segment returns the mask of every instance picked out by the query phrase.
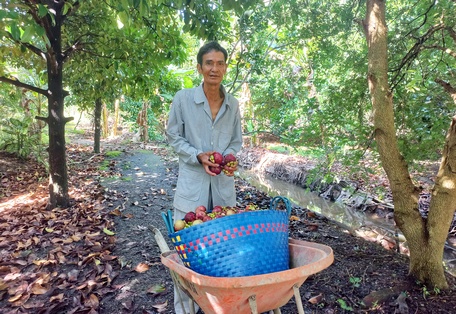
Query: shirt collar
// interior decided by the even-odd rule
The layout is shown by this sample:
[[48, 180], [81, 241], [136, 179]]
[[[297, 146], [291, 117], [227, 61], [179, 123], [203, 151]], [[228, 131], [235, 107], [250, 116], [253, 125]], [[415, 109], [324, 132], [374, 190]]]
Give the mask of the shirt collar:
[[[196, 89], [195, 93], [194, 98], [195, 103], [199, 104], [204, 102], [206, 99], [203, 88], [203, 84], [200, 84]], [[225, 87], [222, 85], [220, 85], [220, 88], [225, 97], [224, 96], [224, 101], [223, 103], [228, 105], [229, 107], [229, 103], [227, 101], [227, 93]]]

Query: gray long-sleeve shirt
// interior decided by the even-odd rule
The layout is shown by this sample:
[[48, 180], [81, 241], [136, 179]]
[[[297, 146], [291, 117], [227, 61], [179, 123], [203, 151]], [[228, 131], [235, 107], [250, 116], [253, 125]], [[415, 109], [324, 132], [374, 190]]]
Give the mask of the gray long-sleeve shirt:
[[208, 207], [209, 189], [212, 189], [212, 205], [235, 206], [236, 202], [236, 196], [233, 177], [228, 177], [222, 173], [216, 176], [211, 176], [206, 173], [202, 165], [198, 162], [197, 155], [203, 152], [216, 151], [224, 155], [231, 153], [235, 154], [241, 149], [242, 141], [241, 119], [238, 101], [221, 86], [221, 89], [225, 96], [224, 101], [215, 119], [213, 121], [208, 101], [204, 93], [202, 84], [196, 88], [180, 90], [175, 96], [170, 110], [166, 132], [168, 141], [179, 157], [179, 173], [173, 206], [183, 212], [193, 211], [197, 206], [202, 205]]

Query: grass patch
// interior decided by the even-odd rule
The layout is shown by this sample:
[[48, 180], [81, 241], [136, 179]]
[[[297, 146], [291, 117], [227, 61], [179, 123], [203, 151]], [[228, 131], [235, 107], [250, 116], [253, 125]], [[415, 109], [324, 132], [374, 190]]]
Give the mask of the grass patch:
[[105, 153], [106, 157], [110, 158], [114, 158], [119, 156], [123, 153], [120, 151], [109, 151]]
[[99, 170], [103, 171], [107, 171], [109, 168], [109, 161], [105, 160], [104, 160], [100, 163], [99, 168]]
[[289, 146], [278, 144], [280, 145], [274, 144], [276, 145], [269, 145], [268, 148], [269, 150], [277, 152], [282, 154], [286, 154], [289, 155], [291, 150]]
[[324, 149], [316, 147], [299, 147], [295, 149], [294, 154], [299, 155], [297, 156], [307, 157], [313, 159], [320, 160], [326, 158], [326, 154], [327, 154]]

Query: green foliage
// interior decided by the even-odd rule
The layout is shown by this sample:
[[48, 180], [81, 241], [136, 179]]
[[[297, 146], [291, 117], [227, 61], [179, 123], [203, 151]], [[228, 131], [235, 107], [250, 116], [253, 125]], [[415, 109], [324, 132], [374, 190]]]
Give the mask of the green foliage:
[[114, 158], [119, 156], [123, 153], [120, 151], [108, 151], [105, 153], [106, 157], [110, 158]]
[[[0, 139], [0, 150], [4, 150], [8, 152], [16, 154], [19, 157], [23, 159], [30, 157], [33, 152], [39, 152], [41, 144], [40, 143], [40, 138], [39, 134], [30, 133], [30, 129], [29, 127], [32, 121], [31, 118], [26, 118], [22, 120], [14, 118], [3, 119], [2, 124], [3, 126], [1, 130], [4, 134]], [[41, 154], [37, 154], [37, 158]]]
[[341, 299], [337, 299], [337, 304], [338, 302], [340, 306], [343, 310], [347, 311], [352, 312], [355, 310], [347, 304], [345, 300]]
[[350, 277], [349, 280], [352, 285], [356, 288], [360, 287], [360, 284], [362, 280], [360, 279], [362, 278], [356, 277]]

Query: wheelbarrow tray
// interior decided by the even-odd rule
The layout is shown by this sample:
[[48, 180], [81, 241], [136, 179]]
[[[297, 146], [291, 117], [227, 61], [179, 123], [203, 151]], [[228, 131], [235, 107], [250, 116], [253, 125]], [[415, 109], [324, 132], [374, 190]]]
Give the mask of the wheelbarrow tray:
[[328, 246], [316, 243], [292, 239], [289, 239], [290, 269], [282, 271], [259, 275], [240, 277], [212, 277], [199, 274], [183, 265], [179, 257], [175, 251], [166, 252], [161, 254], [161, 260], [164, 265], [169, 268], [174, 280], [181, 288], [187, 294], [198, 304], [205, 314], [246, 313], [251, 313], [249, 298], [253, 296], [256, 298], [257, 308], [259, 313], [279, 308], [288, 303], [294, 293], [293, 286], [300, 287], [309, 276], [323, 270], [332, 264], [334, 259], [332, 249]]

